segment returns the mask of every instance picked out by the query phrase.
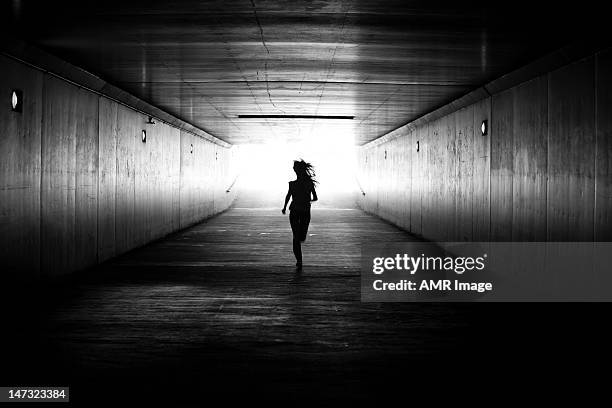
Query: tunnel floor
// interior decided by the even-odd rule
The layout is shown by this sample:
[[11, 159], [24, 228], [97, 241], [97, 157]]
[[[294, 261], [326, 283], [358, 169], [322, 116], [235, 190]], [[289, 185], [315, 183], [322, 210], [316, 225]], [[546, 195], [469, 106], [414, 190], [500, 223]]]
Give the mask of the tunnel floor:
[[[416, 239], [387, 223], [353, 208], [313, 208], [311, 228], [304, 249], [304, 267], [301, 273], [295, 271], [288, 220], [278, 209], [242, 207], [239, 203], [225, 213], [73, 277], [32, 288], [15, 288], [4, 295], [3, 320], [6, 324], [3, 378], [7, 384], [50, 384], [71, 386], [71, 401], [91, 404], [122, 400], [163, 402], [181, 405], [220, 398], [227, 402], [265, 400], [303, 405], [321, 402], [376, 402], [412, 387], [457, 386], [465, 381], [491, 381], [495, 387], [506, 387], [503, 379], [488, 374], [511, 373], [512, 367], [548, 370], [582, 362], [581, 358], [560, 360], [553, 346], [560, 341], [593, 336], [591, 341], [609, 341], [609, 336], [573, 308], [528, 305], [385, 303], [361, 303], [359, 275], [360, 243], [370, 241], [403, 241]], [[592, 320], [603, 314], [592, 309], [586, 312]], [[475, 378], [465, 370], [472, 366], [479, 368]], [[526, 370], [527, 377], [538, 371]]]

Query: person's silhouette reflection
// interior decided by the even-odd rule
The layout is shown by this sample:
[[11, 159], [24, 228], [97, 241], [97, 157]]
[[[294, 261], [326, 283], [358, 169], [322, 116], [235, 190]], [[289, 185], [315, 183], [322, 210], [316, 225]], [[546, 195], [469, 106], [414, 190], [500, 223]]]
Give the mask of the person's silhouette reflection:
[[306, 240], [310, 219], [310, 212], [311, 202], [318, 200], [315, 188], [316, 183], [314, 168], [310, 163], [301, 160], [299, 161], [294, 161], [293, 169], [296, 173], [297, 179], [293, 181], [289, 182], [289, 189], [286, 196], [282, 213], [285, 214], [287, 205], [291, 198], [290, 213], [289, 217], [293, 235], [293, 252], [296, 258], [296, 268], [302, 269], [302, 258], [301, 243]]

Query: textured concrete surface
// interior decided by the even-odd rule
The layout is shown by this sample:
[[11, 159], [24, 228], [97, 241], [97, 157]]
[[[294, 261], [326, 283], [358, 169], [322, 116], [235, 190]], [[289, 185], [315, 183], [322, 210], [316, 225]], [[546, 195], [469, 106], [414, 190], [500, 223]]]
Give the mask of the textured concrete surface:
[[38, 276], [40, 269], [39, 253], [40, 249], [41, 175], [41, 135], [42, 103], [41, 98], [34, 97], [24, 100], [23, 112], [18, 115], [10, 110], [9, 98], [13, 89], [21, 89], [25, 95], [42, 95], [43, 74], [33, 70], [24, 71], [22, 65], [14, 62], [1, 59], [2, 75], [0, 82], [0, 93], [6, 97], [4, 106], [0, 112], [0, 257], [5, 265], [19, 264], [21, 269], [31, 276]]
[[[239, 201], [236, 207], [212, 219], [68, 279], [58, 280], [39, 287], [2, 289], [0, 316], [8, 329], [2, 334], [5, 351], [0, 380], [7, 384], [59, 384], [71, 386], [71, 401], [79, 406], [108, 405], [120, 399], [136, 404], [152, 403], [176, 406], [224, 403], [284, 402], [296, 406], [390, 403], [412, 395], [409, 390], [428, 397], [443, 389], [459, 398], [475, 398], [465, 390], [478, 388], [478, 395], [506, 393], [518, 370], [523, 370], [523, 388], [532, 396], [541, 393], [541, 376], [555, 383], [576, 386], [578, 380], [569, 373], [582, 372], [594, 362], [608, 362], [610, 334], [605, 325], [591, 323], [605, 320], [608, 310], [595, 305], [549, 306], [488, 304], [486, 308], [475, 304], [360, 303], [360, 243], [415, 239], [389, 224], [353, 208], [314, 207], [310, 235], [304, 245], [304, 270], [296, 274], [291, 248], [291, 234], [287, 216], [281, 216], [279, 208], [252, 208]], [[580, 347], [580, 353], [569, 353], [565, 347]]]
[[[57, 275], [84, 269], [222, 211], [230, 205], [236, 195], [225, 191], [235, 178], [232, 162], [233, 150], [161, 123], [147, 124], [147, 117], [124, 106], [57, 78], [41, 72], [2, 56], [0, 60], [0, 85], [4, 95], [11, 96], [11, 89], [22, 89], [24, 97], [24, 109], [21, 113], [2, 108], [2, 133], [0, 201], [2, 262], [8, 278], [25, 279]], [[148, 133], [146, 143], [140, 141], [143, 129]]]
[[[521, 0], [503, 8], [492, 2], [340, 0], [220, 0], [203, 2], [194, 0], [154, 1], [125, 0], [84, 3], [74, 0], [51, 3], [34, 0], [24, 0], [14, 3], [8, 1], [2, 14], [12, 35], [20, 37], [185, 120], [231, 143], [264, 142], [272, 139], [295, 140], [326, 133], [350, 133], [361, 144], [380, 136], [468, 92], [580, 37], [596, 24], [598, 12], [583, 3], [581, 7], [558, 4], [551, 19], [548, 5]], [[239, 114], [355, 115], [354, 121], [309, 120], [238, 119]]]
[[[362, 207], [416, 234], [436, 241], [578, 241], [607, 240], [610, 236], [608, 184], [610, 173], [608, 156], [610, 135], [606, 111], [595, 107], [607, 104], [610, 51], [605, 51], [526, 82], [431, 122], [413, 128], [408, 126], [393, 132], [394, 137], [363, 146], [359, 153], [359, 178], [366, 195], [359, 198]], [[488, 120], [489, 134], [482, 137], [480, 127], [483, 120]]]
[[612, 229], [608, 227], [612, 224], [612, 117], [601, 113], [611, 111], [612, 105], [612, 69], [612, 51], [608, 51], [597, 56], [596, 77], [597, 84], [596, 95], [596, 116], [597, 124], [596, 143], [597, 147], [596, 156], [595, 217], [595, 236], [597, 240], [606, 241], [612, 241]]

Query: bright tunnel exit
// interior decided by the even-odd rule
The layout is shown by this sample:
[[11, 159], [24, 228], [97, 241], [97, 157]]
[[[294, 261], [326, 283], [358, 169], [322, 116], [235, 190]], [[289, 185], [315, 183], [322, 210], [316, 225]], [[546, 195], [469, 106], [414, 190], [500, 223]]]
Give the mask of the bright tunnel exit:
[[358, 189], [356, 178], [356, 153], [354, 136], [349, 129], [352, 126], [329, 126], [324, 129], [320, 126], [318, 132], [311, 132], [310, 136], [292, 140], [278, 139], [266, 143], [244, 144], [237, 147], [238, 177], [236, 186], [242, 203], [249, 206], [274, 207], [281, 208], [288, 188], [288, 182], [296, 178], [293, 168], [293, 161], [302, 159], [314, 166], [318, 183], [316, 188], [319, 198], [318, 206], [346, 207], [354, 205], [354, 196]]

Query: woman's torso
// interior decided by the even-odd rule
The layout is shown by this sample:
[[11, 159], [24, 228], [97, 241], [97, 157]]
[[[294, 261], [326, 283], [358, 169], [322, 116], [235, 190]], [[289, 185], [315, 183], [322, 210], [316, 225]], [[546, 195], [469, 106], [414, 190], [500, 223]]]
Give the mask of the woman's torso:
[[312, 182], [309, 180], [298, 180], [300, 179], [289, 182], [289, 188], [292, 195], [292, 200], [291, 204], [289, 208], [292, 210], [310, 210], [311, 198]]

